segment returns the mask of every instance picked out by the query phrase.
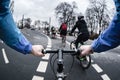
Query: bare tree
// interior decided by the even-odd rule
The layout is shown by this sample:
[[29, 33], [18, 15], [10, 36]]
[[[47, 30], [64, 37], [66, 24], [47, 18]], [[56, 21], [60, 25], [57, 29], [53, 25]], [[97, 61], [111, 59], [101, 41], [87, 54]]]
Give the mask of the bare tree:
[[34, 24], [36, 27], [36, 28], [40, 29], [40, 20], [36, 20], [35, 19]]
[[96, 34], [98, 32], [99, 35], [108, 25], [110, 21], [110, 17], [108, 12], [109, 12], [107, 8], [106, 1], [107, 0], [88, 0], [90, 1], [90, 5], [86, 12], [86, 17], [89, 28], [90, 26], [91, 32], [91, 33], [95, 32]]
[[94, 11], [94, 10], [90, 8], [89, 7], [86, 11], [86, 21], [89, 28], [91, 35], [95, 29], [94, 25], [95, 27], [95, 21], [96, 19], [94, 13], [93, 15]]
[[26, 27], [27, 28], [31, 28], [31, 24], [32, 20], [31, 18], [24, 18], [24, 14], [22, 18], [22, 19], [18, 21], [18, 26], [21, 30], [22, 29]]
[[49, 23], [47, 21], [43, 21], [42, 23], [44, 27], [45, 25], [45, 28], [49, 26]]
[[75, 2], [72, 3], [72, 5], [66, 2], [63, 2], [59, 4], [55, 9], [56, 17], [57, 17], [60, 24], [64, 22], [66, 22], [68, 25], [73, 19], [74, 21], [74, 14], [73, 16], [74, 12], [74, 9], [78, 8], [77, 7]]
[[24, 27], [29, 28], [31, 28], [31, 24], [32, 20], [31, 18], [28, 18], [24, 19]]

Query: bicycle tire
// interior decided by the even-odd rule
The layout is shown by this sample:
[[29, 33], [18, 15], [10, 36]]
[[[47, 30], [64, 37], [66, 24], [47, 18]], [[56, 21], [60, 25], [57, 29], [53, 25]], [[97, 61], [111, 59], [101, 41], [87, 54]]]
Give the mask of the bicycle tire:
[[64, 48], [66, 45], [66, 41], [65, 37], [62, 37], [62, 47]]
[[[91, 55], [86, 55], [84, 60], [83, 58], [79, 56], [80, 57], [76, 56], [79, 61], [80, 61], [80, 66], [81, 64], [82, 69], [84, 69], [84, 70], [89, 68], [91, 64]], [[78, 43], [78, 47], [80, 47], [82, 44], [80, 43]], [[84, 45], [85, 44], [83, 44], [83, 45]], [[82, 61], [82, 59], [83, 59], [83, 60]]]
[[90, 67], [91, 63], [91, 55], [89, 55], [85, 56], [85, 59], [81, 60], [83, 59], [79, 57], [80, 64], [83, 69], [88, 69]]

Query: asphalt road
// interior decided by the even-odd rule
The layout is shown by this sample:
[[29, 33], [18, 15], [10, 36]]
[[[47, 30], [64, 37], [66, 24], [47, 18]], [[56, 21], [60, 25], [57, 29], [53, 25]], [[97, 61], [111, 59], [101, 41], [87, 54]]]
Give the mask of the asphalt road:
[[[24, 55], [12, 49], [7, 46], [1, 41], [0, 42], [0, 80], [54, 80], [55, 78], [55, 77], [51, 69], [49, 60], [51, 55], [50, 54], [46, 54], [46, 56], [42, 58], [40, 57], [35, 57], [30, 54], [31, 55]], [[67, 77], [66, 80], [120, 80], [119, 76], [120, 72], [120, 47], [117, 48], [106, 52], [100, 53], [95, 53], [92, 55], [92, 64], [89, 69], [85, 70], [85, 71], [81, 69], [79, 62], [75, 59], [75, 61], [72, 69], [70, 73]], [[44, 46], [45, 48], [50, 49], [57, 49], [61, 48], [61, 40], [59, 36], [58, 35], [56, 39], [52, 39], [44, 34], [43, 33], [42, 31], [36, 31], [27, 29], [23, 29], [25, 30], [22, 30], [23, 34], [29, 39], [32, 44], [40, 44]], [[65, 57], [64, 55], [65, 72], [67, 72], [70, 68], [71, 63], [72, 65], [72, 57], [68, 55], [66, 55]], [[63, 49], [69, 49], [69, 42], [70, 42], [75, 39], [73, 36], [67, 36], [67, 44], [65, 48]], [[89, 44], [93, 41], [88, 41], [87, 44]]]

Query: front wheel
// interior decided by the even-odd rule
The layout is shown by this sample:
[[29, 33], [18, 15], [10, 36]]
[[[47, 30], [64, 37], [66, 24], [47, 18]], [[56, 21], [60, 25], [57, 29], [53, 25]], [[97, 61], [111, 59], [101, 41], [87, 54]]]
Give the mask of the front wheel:
[[91, 55], [89, 55], [82, 57], [78, 57], [78, 58], [80, 62], [81, 67], [84, 69], [88, 69], [90, 67], [91, 63]]

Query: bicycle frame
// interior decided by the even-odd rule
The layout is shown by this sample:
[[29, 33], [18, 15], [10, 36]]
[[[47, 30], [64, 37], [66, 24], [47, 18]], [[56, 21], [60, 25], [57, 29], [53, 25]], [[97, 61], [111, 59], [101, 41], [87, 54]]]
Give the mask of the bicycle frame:
[[57, 80], [65, 80], [66, 76], [67, 76], [64, 72], [64, 66], [63, 53], [71, 53], [71, 55], [74, 55], [72, 56], [79, 54], [81, 52], [78, 50], [65, 50], [60, 49], [56, 50], [46, 50], [42, 52], [45, 53], [57, 53], [58, 58], [56, 59], [58, 59], [57, 62], [57, 73], [56, 74]]
[[[91, 56], [89, 55], [83, 57], [79, 57], [79, 55], [76, 56], [76, 57], [80, 62], [81, 66], [84, 70], [89, 68], [91, 64]], [[71, 42], [70, 45], [70, 49], [73, 49], [78, 48], [82, 45], [85, 43], [80, 43], [80, 41], [76, 47], [75, 40]]]

